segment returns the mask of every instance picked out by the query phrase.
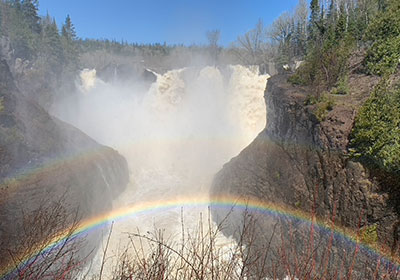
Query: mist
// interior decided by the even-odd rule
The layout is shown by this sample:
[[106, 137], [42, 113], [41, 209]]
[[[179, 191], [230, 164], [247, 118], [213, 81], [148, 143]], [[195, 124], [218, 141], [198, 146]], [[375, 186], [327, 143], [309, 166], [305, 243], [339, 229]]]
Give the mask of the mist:
[[[258, 67], [248, 67], [236, 65], [217, 67], [212, 66], [200, 67], [195, 66], [172, 70], [159, 74], [153, 71], [147, 70], [155, 75], [156, 81], [152, 83], [140, 80], [106, 82], [97, 77], [96, 69], [86, 69], [81, 72], [77, 84], [78, 92], [69, 100], [64, 100], [53, 107], [52, 113], [63, 120], [74, 125], [102, 144], [113, 147], [127, 159], [130, 171], [130, 183], [125, 191], [113, 204], [113, 209], [133, 205], [138, 202], [164, 200], [180, 197], [203, 198], [208, 197], [209, 189], [214, 174], [220, 170], [222, 166], [249, 144], [265, 126], [266, 120], [265, 102], [263, 97], [268, 75], [259, 75]], [[136, 215], [115, 224], [110, 244], [113, 252], [124, 246], [124, 233], [139, 230], [143, 232], [164, 228], [166, 237], [175, 236], [181, 229], [181, 206], [169, 211]], [[185, 207], [184, 212], [186, 227], [191, 228], [197, 225], [200, 213], [206, 213], [207, 209]]]

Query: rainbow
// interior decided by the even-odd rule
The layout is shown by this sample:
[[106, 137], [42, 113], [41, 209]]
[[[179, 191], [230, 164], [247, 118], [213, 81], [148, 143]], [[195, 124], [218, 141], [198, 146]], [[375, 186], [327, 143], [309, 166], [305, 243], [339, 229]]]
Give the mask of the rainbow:
[[[91, 231], [100, 229], [106, 226], [111, 222], [123, 222], [123, 220], [136, 215], [153, 213], [170, 210], [179, 207], [183, 209], [195, 207], [212, 207], [228, 209], [234, 209], [254, 211], [275, 217], [285, 217], [299, 221], [305, 222], [310, 225], [312, 224], [321, 229], [333, 233], [337, 236], [358, 246], [369, 253], [394, 267], [396, 271], [400, 271], [400, 264], [392, 260], [384, 253], [360, 243], [355, 235], [338, 227], [332, 228], [322, 221], [318, 221], [309, 214], [293, 209], [285, 208], [276, 204], [268, 203], [256, 199], [225, 196], [212, 199], [208, 197], [192, 196], [190, 197], [178, 197], [167, 200], [146, 201], [129, 206], [112, 210], [111, 212], [105, 213], [82, 221], [73, 233], [69, 232], [60, 233], [46, 248], [32, 252], [29, 256], [22, 258], [19, 268], [23, 267], [30, 262], [30, 260], [53, 249], [70, 240], [84, 236]], [[5, 278], [16, 270], [15, 266], [10, 265], [0, 270], [0, 278]]]
[[[3, 193], [7, 196], [17, 195], [19, 189], [27, 185], [32, 180], [41, 176], [45, 176], [58, 169], [66, 168], [64, 166], [71, 166], [73, 167], [82, 162], [87, 163], [95, 160], [100, 156], [102, 151], [112, 150], [117, 152], [111, 148], [100, 145], [99, 146], [61, 157], [55, 159], [51, 159], [37, 166], [30, 168], [23, 168], [19, 169], [13, 174], [11, 174], [0, 182], [0, 189], [7, 189], [7, 191]], [[160, 141], [179, 145], [181, 140], [172, 138], [167, 138], [157, 139], [147, 138], [137, 139], [133, 142], [120, 144], [117, 150], [125, 150], [133, 146], [149, 146], [159, 144]], [[208, 138], [190, 139], [185, 139], [185, 141], [204, 142], [203, 140], [220, 142], [225, 145], [232, 142], [232, 138], [218, 137], [212, 138], [206, 137]], [[297, 146], [307, 150], [318, 150], [317, 147], [296, 144]], [[264, 136], [263, 141], [271, 143], [275, 143], [277, 142]], [[331, 153], [339, 153], [332, 149]]]
[[55, 170], [66, 167], [66, 165], [73, 166], [81, 162], [86, 163], [91, 162], [95, 160], [100, 156], [102, 151], [112, 150], [109, 148], [104, 146], [100, 146], [95, 148], [89, 149], [84, 151], [60, 158], [55, 159], [51, 159], [39, 165], [32, 168], [22, 168], [18, 170], [13, 174], [10, 175], [2, 181], [0, 183], [0, 189], [7, 188], [7, 193], [12, 194], [16, 192], [21, 187], [25, 186], [27, 182], [41, 176], [46, 176], [46, 174], [50, 174]]

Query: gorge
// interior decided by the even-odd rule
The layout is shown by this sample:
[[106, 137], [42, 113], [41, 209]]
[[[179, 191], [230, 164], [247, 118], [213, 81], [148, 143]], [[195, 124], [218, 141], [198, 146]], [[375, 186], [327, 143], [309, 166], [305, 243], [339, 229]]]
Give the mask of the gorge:
[[[176, 279], [241, 279], [329, 280], [400, 279], [400, 2], [396, 0], [328, 0], [268, 1], [145, 1], [81, 2], [33, 0], [1, 0], [0, 5], [0, 279], [77, 279], [81, 280]], [[72, 20], [80, 23], [76, 30]], [[66, 20], [60, 25], [60, 15]]]

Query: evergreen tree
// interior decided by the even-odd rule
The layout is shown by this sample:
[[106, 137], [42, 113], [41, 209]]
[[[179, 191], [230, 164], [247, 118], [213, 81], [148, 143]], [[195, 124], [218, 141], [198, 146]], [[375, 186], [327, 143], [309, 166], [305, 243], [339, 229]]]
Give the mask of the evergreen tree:
[[74, 25], [72, 23], [71, 19], [69, 15], [67, 15], [64, 25], [62, 27], [62, 37], [67, 40], [70, 41], [75, 41], [77, 38]]
[[306, 42], [305, 33], [303, 33], [303, 28], [301, 23], [299, 22], [298, 21], [295, 34], [296, 38], [296, 48], [295, 55], [297, 56], [301, 56], [305, 54], [305, 44]]
[[310, 7], [311, 12], [309, 26], [309, 39], [311, 43], [315, 43], [318, 37], [318, 25], [320, 21], [320, 5], [319, 0], [311, 0]]
[[400, 2], [397, 0], [392, 0], [387, 3], [387, 9], [379, 14], [371, 23], [368, 28], [365, 37], [371, 45], [370, 49], [368, 51], [365, 63], [370, 73], [379, 75], [392, 74], [397, 70], [400, 59]]
[[26, 19], [22, 9], [22, 4], [19, 0], [15, 0], [10, 2], [4, 2], [6, 11], [2, 15], [6, 17], [4, 20], [6, 22], [4, 25], [6, 31], [6, 35], [10, 40], [11, 45], [14, 50], [16, 58], [17, 57], [31, 60], [35, 55], [37, 51], [39, 44], [39, 34], [32, 31], [31, 27]]
[[329, 8], [327, 16], [328, 18], [328, 24], [333, 25], [336, 23], [337, 16], [336, 1], [334, 0], [330, 0]]
[[342, 3], [341, 2], [339, 15], [335, 30], [335, 39], [338, 40], [339, 40], [345, 37], [345, 34], [347, 30], [347, 16], [345, 8], [344, 3]]
[[38, 15], [38, 4], [37, 0], [22, 0], [24, 1], [20, 4], [22, 13], [27, 24], [33, 32], [39, 34], [41, 30], [40, 23], [40, 18]]
[[48, 14], [43, 21], [42, 44], [43, 46], [41, 50], [41, 54], [43, 58], [45, 58], [46, 63], [51, 69], [57, 73], [61, 73], [62, 68], [64, 59], [63, 58], [63, 49], [57, 25], [54, 18], [53, 20]]
[[64, 56], [65, 62], [68, 67], [69, 68], [74, 71], [77, 68], [78, 64], [78, 56], [79, 54], [76, 42], [77, 38], [74, 25], [72, 23], [71, 19], [69, 15], [67, 15], [64, 25], [62, 26], [61, 39], [62, 44], [64, 52]]

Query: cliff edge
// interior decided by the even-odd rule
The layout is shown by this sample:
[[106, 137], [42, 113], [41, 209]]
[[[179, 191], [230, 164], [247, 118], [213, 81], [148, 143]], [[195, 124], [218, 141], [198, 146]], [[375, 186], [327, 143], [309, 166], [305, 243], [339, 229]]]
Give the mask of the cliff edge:
[[[51, 203], [61, 203], [64, 210], [75, 215], [77, 219], [85, 219], [111, 209], [113, 198], [123, 191], [129, 180], [127, 161], [115, 151], [110, 148], [100, 145], [77, 129], [51, 116], [34, 101], [30, 100], [19, 91], [15, 84], [7, 63], [3, 59], [0, 63], [0, 98], [1, 102], [0, 117], [0, 261], [0, 267], [8, 263], [11, 257], [10, 252], [21, 253], [21, 244], [27, 243], [26, 229], [30, 227], [26, 222], [26, 218], [44, 205], [51, 205]], [[69, 221], [61, 221], [63, 216], [56, 216], [57, 227], [68, 226]], [[46, 219], [52, 215], [63, 215], [60, 211], [45, 214]], [[32, 228], [38, 237], [42, 233], [40, 228]], [[50, 225], [41, 225], [45, 227]]]
[[323, 219], [332, 218], [335, 206], [337, 224], [354, 229], [375, 226], [379, 240], [386, 242], [393, 248], [397, 247], [399, 227], [399, 190], [391, 187], [358, 162], [353, 161], [348, 155], [349, 138], [358, 109], [368, 96], [371, 89], [378, 82], [375, 78], [365, 75], [355, 74], [350, 77], [349, 83], [352, 87], [348, 96], [335, 96], [334, 105], [324, 107], [323, 118], [318, 106], [309, 102], [310, 89], [291, 85], [287, 81], [288, 75], [282, 74], [270, 78], [265, 93], [267, 112], [267, 126], [247, 148], [225, 165], [215, 177], [211, 191], [211, 196], [228, 195], [250, 197], [283, 205], [304, 211], [310, 212], [314, 204], [314, 195], [316, 199], [316, 214]]

